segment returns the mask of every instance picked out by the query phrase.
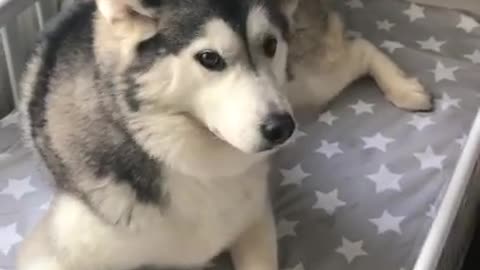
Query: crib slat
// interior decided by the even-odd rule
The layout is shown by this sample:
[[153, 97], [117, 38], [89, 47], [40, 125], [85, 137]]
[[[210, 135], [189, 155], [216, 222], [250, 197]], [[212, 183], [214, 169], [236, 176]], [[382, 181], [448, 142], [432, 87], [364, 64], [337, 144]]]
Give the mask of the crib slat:
[[[19, 98], [19, 80], [25, 63], [25, 59], [28, 55], [27, 50], [31, 49], [29, 44], [32, 42], [28, 37], [25, 41], [22, 36], [17, 36], [20, 34], [24, 35], [26, 29], [31, 29], [28, 25], [28, 21], [22, 20], [27, 23], [22, 25], [20, 32], [19, 25], [18, 15], [31, 7], [33, 23], [38, 27], [37, 29], [43, 30], [46, 21], [57, 12], [58, 0], [0, 0], [0, 36], [4, 53], [7, 70], [5, 72], [8, 76], [8, 84], [2, 83], [5, 88], [11, 90], [11, 95], [13, 99], [14, 107], [18, 106]], [[35, 35], [35, 32], [27, 31], [31, 34]]]
[[45, 20], [45, 15], [43, 3], [42, 1], [38, 1], [36, 2], [35, 3], [35, 11], [39, 28], [41, 30], [45, 29], [44, 28]]
[[58, 12], [58, 8], [60, 0], [38, 0], [35, 4], [35, 10], [38, 23], [40, 31], [41, 30], [43, 30], [46, 22]]
[[16, 31], [14, 31], [16, 25], [10, 24], [5, 26], [0, 29], [1, 38], [5, 56], [7, 67], [8, 75], [10, 83], [10, 89], [11, 89], [15, 107], [18, 105], [19, 98], [18, 91], [18, 82], [20, 70], [19, 62], [14, 59], [18, 59], [17, 54], [14, 47], [15, 41], [14, 39]]

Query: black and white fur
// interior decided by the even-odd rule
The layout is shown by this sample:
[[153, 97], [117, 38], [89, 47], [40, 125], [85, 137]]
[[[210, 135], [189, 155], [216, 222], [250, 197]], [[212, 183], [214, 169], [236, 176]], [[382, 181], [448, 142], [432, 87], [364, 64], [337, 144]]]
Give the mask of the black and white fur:
[[[325, 21], [319, 21], [310, 13], [312, 8], [324, 8], [320, 1], [268, 0], [98, 0], [77, 4], [53, 23], [33, 56], [23, 81], [22, 113], [26, 136], [53, 173], [58, 190], [54, 204], [46, 216], [25, 241], [18, 257], [18, 270], [133, 269], [144, 266], [184, 268], [202, 267], [223, 250], [230, 250], [236, 270], [278, 270], [275, 225], [267, 193], [268, 156], [288, 139], [295, 127], [291, 108], [304, 105], [320, 106], [338, 94], [348, 83], [362, 75], [372, 74], [391, 101], [399, 107], [416, 110], [431, 108], [429, 96], [415, 80], [407, 79], [397, 66], [365, 40], [345, 40], [340, 20], [334, 13]], [[311, 36], [316, 36], [313, 43], [303, 41]], [[295, 79], [288, 80], [288, 68]]]

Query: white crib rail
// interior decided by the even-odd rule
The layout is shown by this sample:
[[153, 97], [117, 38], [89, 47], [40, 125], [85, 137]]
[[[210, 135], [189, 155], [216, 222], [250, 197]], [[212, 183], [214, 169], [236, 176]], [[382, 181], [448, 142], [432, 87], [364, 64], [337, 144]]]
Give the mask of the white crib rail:
[[[18, 22], [19, 14], [32, 7], [34, 8], [34, 15], [38, 30], [43, 30], [46, 19], [54, 13], [51, 11], [52, 4], [56, 6], [57, 0], [0, 0], [0, 27], [1, 43], [5, 59], [6, 67], [6, 72], [8, 76], [8, 82], [0, 82], [4, 89], [10, 90], [13, 101], [13, 105], [16, 107], [19, 101], [19, 91], [18, 82], [25, 65], [26, 56], [30, 53], [24, 51], [32, 48], [26, 44], [21, 44], [18, 37], [23, 34], [36, 35], [34, 32], [23, 33], [19, 31]], [[10, 96], [6, 93], [0, 93], [0, 96]]]
[[[465, 197], [467, 187], [472, 176], [478, 159], [478, 154], [480, 151], [480, 109], [473, 124], [466, 144], [462, 153], [441, 204], [437, 212], [438, 213], [431, 227], [430, 231], [422, 248], [422, 250], [413, 270], [426, 270], [437, 269], [445, 244], [450, 233], [456, 233], [451, 231], [452, 226], [459, 209]], [[470, 181], [478, 181], [478, 179], [473, 179]]]
[[15, 106], [17, 106], [19, 97], [18, 96], [18, 73], [20, 69], [16, 63], [13, 57], [12, 47], [13, 45], [12, 39], [10, 37], [12, 33], [8, 29], [8, 27], [3, 27], [0, 29], [2, 43], [4, 51], [8, 74], [9, 79], [10, 87], [14, 101]]

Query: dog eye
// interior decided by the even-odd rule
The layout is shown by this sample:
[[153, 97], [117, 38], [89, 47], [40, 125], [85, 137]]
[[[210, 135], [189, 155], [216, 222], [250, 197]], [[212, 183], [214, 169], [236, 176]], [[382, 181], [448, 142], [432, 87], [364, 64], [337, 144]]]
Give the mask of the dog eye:
[[263, 44], [263, 49], [266, 56], [270, 58], [274, 57], [277, 49], [277, 39], [273, 36], [267, 36], [264, 41]]
[[195, 59], [203, 66], [207, 69], [214, 71], [220, 71], [226, 68], [226, 64], [224, 60], [217, 52], [210, 50], [205, 50], [195, 55]]

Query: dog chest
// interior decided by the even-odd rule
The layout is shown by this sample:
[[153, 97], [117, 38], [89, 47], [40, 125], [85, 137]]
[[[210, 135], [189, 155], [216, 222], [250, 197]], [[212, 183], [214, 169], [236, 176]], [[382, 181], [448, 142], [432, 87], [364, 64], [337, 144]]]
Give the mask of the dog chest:
[[175, 185], [167, 185], [171, 197], [169, 206], [164, 211], [158, 211], [159, 208], [139, 206], [134, 210], [130, 227], [113, 227], [102, 222], [78, 201], [69, 199], [60, 201], [54, 215], [55, 239], [65, 239], [65, 243], [58, 243], [63, 250], [82, 250], [82, 254], [91, 254], [92, 260], [98, 260], [99, 264], [108, 264], [113, 263], [115, 267], [147, 265], [189, 267], [202, 265], [231, 245], [236, 239], [259, 215], [263, 214], [267, 205], [266, 189], [267, 183], [264, 174], [252, 173], [238, 178], [221, 181], [204, 182], [200, 183], [178, 176], [167, 183], [175, 181]]

